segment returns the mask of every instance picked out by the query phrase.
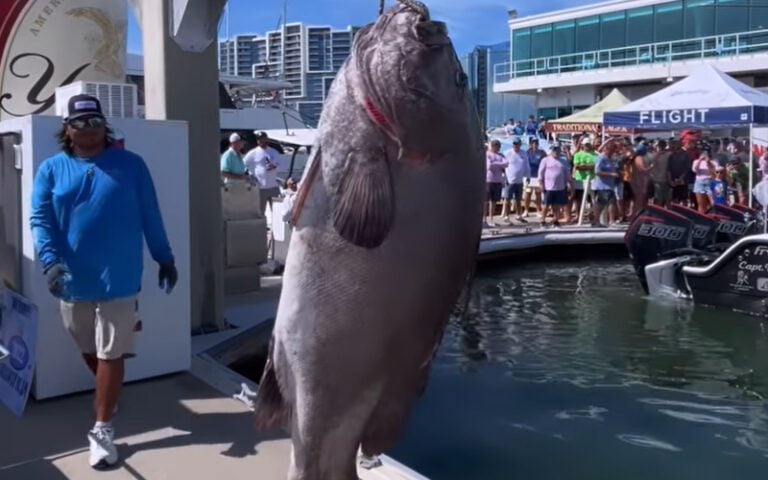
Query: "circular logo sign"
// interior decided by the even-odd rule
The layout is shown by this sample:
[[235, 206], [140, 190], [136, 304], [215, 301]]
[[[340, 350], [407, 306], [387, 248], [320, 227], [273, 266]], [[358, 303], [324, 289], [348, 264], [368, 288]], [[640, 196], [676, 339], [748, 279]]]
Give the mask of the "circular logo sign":
[[29, 363], [29, 351], [27, 346], [23, 339], [19, 336], [15, 336], [11, 338], [9, 346], [10, 356], [10, 363], [13, 368], [20, 371], [24, 369]]

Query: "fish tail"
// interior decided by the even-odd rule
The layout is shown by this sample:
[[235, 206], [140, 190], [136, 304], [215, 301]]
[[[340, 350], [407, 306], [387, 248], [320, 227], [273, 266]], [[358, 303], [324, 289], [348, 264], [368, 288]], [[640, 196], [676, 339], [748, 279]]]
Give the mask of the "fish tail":
[[279, 384], [274, 366], [274, 336], [270, 342], [268, 359], [260, 382], [254, 407], [255, 423], [257, 428], [262, 429], [268, 429], [285, 426], [288, 422], [291, 414], [291, 410], [283, 395]]

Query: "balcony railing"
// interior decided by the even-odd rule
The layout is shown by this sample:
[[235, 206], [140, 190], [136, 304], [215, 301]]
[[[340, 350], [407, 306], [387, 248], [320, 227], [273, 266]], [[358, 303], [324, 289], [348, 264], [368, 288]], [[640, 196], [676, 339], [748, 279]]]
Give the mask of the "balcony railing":
[[692, 59], [726, 57], [768, 51], [768, 30], [758, 30], [734, 34], [704, 37], [674, 41], [564, 55], [507, 62], [494, 65], [494, 83], [503, 83], [516, 79], [537, 76], [633, 66], [661, 64]]

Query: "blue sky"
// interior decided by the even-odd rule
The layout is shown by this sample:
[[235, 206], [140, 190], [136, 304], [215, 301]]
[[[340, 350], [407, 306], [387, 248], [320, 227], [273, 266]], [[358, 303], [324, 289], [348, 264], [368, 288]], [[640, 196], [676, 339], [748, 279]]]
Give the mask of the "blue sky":
[[[584, 4], [586, 0], [558, 0], [521, 2], [513, 0], [423, 0], [430, 8], [434, 19], [446, 22], [457, 51], [461, 54], [468, 52], [476, 45], [498, 43], [508, 39], [507, 11], [511, 8], [517, 9], [520, 17]], [[339, 28], [351, 25], [364, 25], [374, 20], [378, 9], [378, 0], [288, 0], [288, 22], [300, 21], [310, 24], [328, 25]], [[230, 9], [229, 35], [244, 33], [263, 33], [277, 28], [283, 5], [283, 0], [229, 0]], [[132, 53], [141, 53], [141, 34], [132, 15], [128, 35], [128, 50]], [[395, 0], [387, 0], [387, 6], [393, 5]]]

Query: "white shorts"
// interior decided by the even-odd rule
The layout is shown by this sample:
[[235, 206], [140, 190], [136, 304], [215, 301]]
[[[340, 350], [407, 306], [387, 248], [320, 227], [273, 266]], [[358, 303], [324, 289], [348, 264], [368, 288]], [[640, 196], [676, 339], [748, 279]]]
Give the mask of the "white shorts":
[[93, 355], [102, 360], [113, 360], [135, 356], [134, 348], [137, 322], [137, 311], [138, 305], [136, 296], [104, 302], [86, 302], [70, 303], [62, 301], [60, 307], [64, 325], [72, 336], [80, 351], [87, 355]]

